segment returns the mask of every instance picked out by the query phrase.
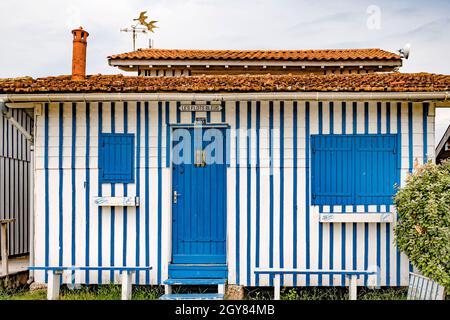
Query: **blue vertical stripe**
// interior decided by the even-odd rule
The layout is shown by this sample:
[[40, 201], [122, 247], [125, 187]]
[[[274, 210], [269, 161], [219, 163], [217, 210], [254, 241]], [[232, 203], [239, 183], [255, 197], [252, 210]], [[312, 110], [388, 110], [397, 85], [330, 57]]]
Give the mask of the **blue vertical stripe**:
[[[137, 140], [136, 145], [136, 197], [140, 198], [140, 177], [141, 145], [141, 102], [137, 102], [136, 125], [137, 126], [136, 131]], [[140, 266], [140, 208], [138, 205], [136, 208], [136, 249], [135, 253], [136, 257], [136, 266]], [[137, 270], [136, 275], [135, 283], [139, 285], [140, 272]]]
[[221, 115], [221, 122], [224, 123], [226, 122], [226, 115], [225, 110], [226, 112], [225, 107], [225, 101], [221, 101], [221, 108], [222, 106]]
[[[357, 231], [357, 223], [353, 223], [352, 228], [353, 226], [352, 239], [352, 254], [353, 262], [352, 266], [356, 271], [357, 267], [357, 238], [358, 240]], [[353, 133], [353, 134], [357, 134], [357, 107], [358, 103], [357, 102], [353, 102], [352, 109]], [[354, 206], [352, 211], [356, 211], [356, 207]]]
[[[269, 150], [270, 172], [270, 192], [269, 199], [270, 203], [269, 207], [270, 221], [269, 226], [270, 230], [269, 239], [269, 267], [272, 268], [274, 263], [274, 203], [273, 202], [274, 194], [273, 165], [273, 136], [274, 116], [273, 111], [274, 105], [273, 101], [270, 101], [269, 106]], [[269, 276], [269, 285], [272, 286], [273, 284], [273, 276]]]
[[[102, 207], [98, 205], [98, 266], [102, 266], [102, 211]], [[100, 144], [100, 138], [103, 128], [102, 122], [103, 114], [103, 106], [102, 102], [99, 102], [98, 107], [98, 128], [99, 146]], [[102, 190], [101, 177], [99, 177], [98, 190], [98, 196], [101, 197], [102, 195]], [[102, 271], [98, 270], [98, 284], [102, 284]], [[99, 165], [103, 165], [100, 162]]]
[[391, 103], [389, 102], [387, 103], [386, 104], [386, 133], [389, 134], [391, 133]]
[[330, 102], [329, 105], [329, 118], [330, 124], [329, 122], [330, 128], [330, 134], [334, 134], [334, 102]]
[[64, 104], [60, 102], [59, 107], [59, 165], [58, 163], [59, 169], [59, 266], [63, 266], [63, 256], [64, 242], [63, 238], [64, 230], [63, 225], [64, 227], [63, 218], [63, 206], [64, 184], [63, 177], [64, 179], [63, 170], [63, 150], [64, 132], [63, 134], [64, 126]]
[[[45, 183], [44, 181], [45, 195], [46, 195], [44, 200], [45, 204], [45, 267], [49, 266], [49, 231], [50, 233], [49, 224], [49, 190], [49, 105], [47, 102], [44, 106], [44, 118], [45, 116], [44, 125], [44, 175]], [[45, 282], [48, 283], [48, 275], [45, 271]]]
[[[318, 262], [318, 268], [321, 269], [323, 268], [323, 224], [319, 222], [318, 241], [319, 239], [318, 257], [319, 261]], [[319, 134], [323, 134], [323, 103], [319, 101], [318, 108], [318, 118]], [[318, 285], [322, 287], [322, 275], [318, 275]], [[319, 211], [322, 211], [322, 206], [321, 206]]]
[[423, 162], [424, 164], [428, 162], [428, 155], [427, 157], [428, 151], [428, 136], [427, 138], [428, 132], [428, 127], [427, 120], [429, 109], [429, 103], [424, 103], [423, 106]]
[[[409, 101], [408, 106], [408, 129], [409, 157], [409, 173], [413, 173], [413, 161], [414, 163], [413, 154], [413, 103]], [[409, 262], [409, 271], [412, 272], [413, 268], [411, 262]]]
[[[390, 266], [391, 262], [390, 259], [391, 237], [391, 224], [387, 223], [385, 227], [386, 231], [386, 242], [385, 246], [386, 256], [386, 268], [385, 266], [386, 274], [386, 286], [390, 286]], [[391, 133], [391, 103], [387, 101], [386, 106], [386, 133], [389, 134]], [[389, 206], [387, 206], [388, 212], [390, 211]]]
[[364, 104], [364, 129], [365, 134], [369, 134], [369, 104], [370, 103], [366, 102]]
[[162, 237], [162, 178], [162, 102], [159, 102], [158, 105], [158, 248], [157, 259], [158, 263], [157, 270], [157, 283], [160, 284], [161, 282], [161, 273], [162, 251], [162, 243], [161, 245]]
[[[111, 219], [110, 226], [110, 266], [114, 266], [115, 264], [115, 207], [111, 207], [110, 218]], [[111, 132], [115, 134], [115, 103], [111, 101]], [[115, 184], [111, 183], [111, 196], [114, 197], [115, 195]], [[110, 282], [113, 283], [114, 281], [114, 271], [110, 271]]]
[[[377, 267], [381, 269], [381, 224], [377, 222], [376, 227], [376, 255]], [[380, 134], [382, 133], [382, 103], [378, 101], [377, 106], [377, 133]], [[380, 212], [380, 205], [377, 205], [377, 212]]]
[[[85, 239], [86, 243], [85, 262], [85, 266], [90, 266], [90, 199], [90, 139], [90, 103], [86, 103], [86, 110], [85, 114], [86, 120], [86, 146], [85, 169], [86, 180], [85, 187], [85, 214], [86, 224]], [[86, 270], [85, 276], [86, 284], [89, 285], [90, 281], [90, 273]]]
[[[145, 101], [145, 112], [144, 116], [145, 126], [145, 199], [146, 203], [145, 208], [145, 258], [146, 266], [150, 266], [150, 232], [149, 227], [150, 223], [149, 218], [150, 195], [149, 170], [149, 103]], [[146, 270], [146, 285], [150, 284], [150, 272]]]
[[170, 168], [171, 154], [171, 139], [170, 120], [170, 102], [166, 102], [165, 107], [165, 115], [166, 135], [166, 168]]
[[240, 103], [238, 100], [236, 103], [235, 117], [236, 127], [236, 187], [235, 202], [236, 212], [235, 216], [236, 222], [236, 267], [236, 284], [240, 285], [240, 131]]
[[[122, 265], [125, 266], [127, 265], [127, 232], [128, 226], [127, 228], [128, 222], [128, 208], [124, 206], [123, 211], [123, 254]], [[124, 115], [124, 133], [127, 134], [128, 132], [128, 103], [124, 101], [123, 117]], [[128, 195], [128, 184], [123, 184], [124, 192], [124, 196], [127, 197]]]
[[251, 201], [252, 197], [251, 186], [252, 173], [251, 160], [251, 134], [252, 112], [252, 102], [248, 100], [247, 105], [247, 236], [246, 234], [247, 240], [247, 286], [251, 286], [251, 235], [252, 237], [251, 228]]
[[[330, 270], [334, 270], [334, 224], [330, 222], [329, 227], [329, 266]], [[334, 134], [334, 103], [330, 101], [329, 106], [329, 110], [330, 130], [330, 134]], [[334, 280], [332, 275], [330, 276], [329, 277], [329, 284], [333, 286]], [[333, 206], [330, 206], [330, 212], [334, 212], [334, 210]]]
[[[294, 100], [293, 105], [293, 154], [293, 215], [293, 269], [297, 268], [298, 264], [298, 257], [297, 251], [298, 249], [297, 244], [298, 234], [297, 236], [298, 228], [298, 193], [297, 195], [298, 189], [297, 183], [298, 174], [297, 170], [298, 164], [297, 154], [298, 144], [298, 102]], [[298, 277], [294, 275], [293, 278], [293, 284], [295, 288], [297, 285], [297, 279]]]
[[[399, 156], [398, 154], [399, 163], [398, 168], [401, 169], [402, 167], [402, 153], [401, 155], [402, 147], [402, 109], [402, 103], [398, 101], [397, 106], [397, 124], [398, 144], [398, 148]], [[400, 286], [401, 274], [401, 255], [400, 251], [397, 246], [397, 255], [396, 274], [397, 286]], [[399, 180], [399, 185], [400, 183], [400, 178]]]
[[[206, 118], [207, 123], [211, 123], [211, 111], [207, 111], [207, 120]], [[206, 102], [207, 105], [211, 105], [211, 102], [209, 101]]]
[[178, 124], [181, 123], [181, 113], [180, 109], [181, 105], [181, 102], [177, 102], [176, 105], [176, 121]]
[[[305, 109], [305, 162], [306, 160], [305, 169], [306, 188], [305, 215], [305, 223], [306, 227], [305, 234], [306, 264], [306, 269], [310, 269], [311, 265], [310, 250], [310, 192], [310, 102], [306, 102]], [[306, 275], [306, 286], [310, 286], [310, 275]]]
[[[76, 180], [75, 170], [76, 164], [75, 165], [76, 155], [76, 128], [77, 124], [76, 119], [76, 110], [77, 104], [73, 102], [72, 107], [72, 142], [71, 159], [72, 193], [72, 219], [71, 232], [72, 242], [71, 261], [72, 265], [76, 265]], [[72, 275], [72, 283], [74, 283], [75, 279]], [[71, 274], [74, 275], [74, 272]]]
[[[196, 112], [194, 111], [195, 112], [191, 112], [191, 122], [194, 124], [196, 121]], [[191, 104], [194, 105], [197, 103], [194, 101], [192, 101]]]
[[[255, 189], [256, 195], [256, 231], [255, 229], [256, 235], [256, 250], [255, 267], [258, 268], [260, 264], [260, 204], [260, 134], [261, 104], [259, 100], [256, 103], [256, 191]], [[256, 275], [255, 285], [259, 287], [259, 275]]]
[[409, 165], [408, 170], [409, 168], [409, 173], [412, 173], [413, 169], [413, 161], [414, 163], [413, 154], [413, 105], [410, 101], [410, 103], [408, 103], [408, 141], [409, 161]]
[[[284, 268], [284, 101], [281, 101], [280, 104], [280, 195], [279, 193], [280, 198], [279, 207], [280, 205], [279, 212], [280, 216], [279, 227], [279, 262], [280, 268]], [[283, 275], [281, 275], [281, 285], [283, 285], [284, 279]]]
[[[364, 236], [364, 269], [368, 269], [369, 246], [369, 225], [368, 223], [364, 223], [364, 231], [365, 229]], [[365, 134], [369, 134], [369, 103], [365, 101], [364, 106], [364, 126]], [[368, 276], [365, 276], [364, 279], [365, 286], [367, 286], [368, 280]], [[368, 206], [366, 204], [365, 207], [365, 212], [369, 211], [368, 210]]]
[[[342, 270], [346, 270], [346, 224], [342, 222], [341, 227], [341, 240], [342, 238], [341, 245], [341, 266]], [[342, 110], [341, 114], [342, 122], [342, 134], [345, 135], [346, 133], [346, 102], [342, 102]], [[345, 276], [341, 276], [341, 285], [345, 287]], [[345, 205], [343, 208], [343, 212], [345, 212]]]

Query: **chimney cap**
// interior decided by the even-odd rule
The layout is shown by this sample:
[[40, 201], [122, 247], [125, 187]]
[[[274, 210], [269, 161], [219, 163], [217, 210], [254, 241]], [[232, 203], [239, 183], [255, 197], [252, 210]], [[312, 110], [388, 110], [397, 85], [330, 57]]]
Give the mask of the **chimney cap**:
[[72, 34], [74, 34], [78, 32], [83, 32], [87, 35], [85, 36], [89, 36], [89, 33], [88, 32], [84, 30], [82, 26], [78, 27], [80, 28], [74, 29], [72, 30]]

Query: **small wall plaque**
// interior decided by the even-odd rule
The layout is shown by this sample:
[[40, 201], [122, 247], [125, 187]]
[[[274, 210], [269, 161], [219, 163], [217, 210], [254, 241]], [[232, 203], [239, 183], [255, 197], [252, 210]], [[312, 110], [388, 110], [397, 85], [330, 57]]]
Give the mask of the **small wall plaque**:
[[322, 223], [394, 223], [394, 213], [319, 213], [319, 221]]
[[181, 112], [219, 112], [223, 109], [221, 105], [215, 105], [217, 104], [211, 105], [204, 104], [200, 104], [198, 105], [180, 105], [179, 110]]
[[96, 197], [94, 200], [95, 204], [99, 206], [110, 207], [135, 207], [139, 206], [139, 198], [137, 197]]

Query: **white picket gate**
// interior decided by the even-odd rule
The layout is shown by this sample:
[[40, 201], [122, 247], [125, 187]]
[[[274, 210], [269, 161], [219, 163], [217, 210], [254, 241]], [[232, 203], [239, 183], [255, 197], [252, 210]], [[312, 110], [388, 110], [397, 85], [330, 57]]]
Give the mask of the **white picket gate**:
[[410, 277], [408, 291], [407, 300], [445, 300], [445, 288], [434, 281], [428, 278], [418, 274], [410, 273]]

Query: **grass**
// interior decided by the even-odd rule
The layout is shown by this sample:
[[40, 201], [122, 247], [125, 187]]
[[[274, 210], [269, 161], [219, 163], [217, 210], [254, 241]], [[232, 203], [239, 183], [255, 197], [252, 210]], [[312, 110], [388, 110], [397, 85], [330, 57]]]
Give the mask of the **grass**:
[[[60, 300], [121, 300], [121, 287], [116, 285], [104, 285], [102, 286], [92, 286], [88, 287], [84, 286], [72, 290], [64, 286], [61, 287], [60, 296]], [[46, 300], [46, 290], [29, 291], [26, 287], [14, 290], [0, 291], [0, 300]], [[139, 286], [133, 288], [132, 300], [157, 300], [162, 293], [162, 288], [156, 287]]]
[[[61, 287], [60, 300], [121, 300], [121, 287], [116, 285], [104, 285], [102, 286], [92, 286], [88, 287], [84, 286], [72, 290], [64, 286]], [[310, 287], [312, 288], [286, 288], [282, 290], [281, 297], [282, 300], [348, 300], [348, 290], [344, 288], [333, 287], [321, 288]], [[358, 300], [406, 300], [407, 289], [403, 288], [387, 288], [375, 290], [360, 288], [358, 291]], [[46, 300], [46, 290], [29, 291], [26, 287], [18, 289], [0, 291], [0, 300]], [[163, 287], [155, 287], [139, 286], [133, 288], [132, 300], [157, 300], [163, 293]], [[246, 288], [246, 300], [270, 300], [274, 292], [270, 288]], [[176, 290], [173, 293], [181, 293]]]
[[[323, 287], [321, 288], [313, 287], [307, 288], [286, 288], [281, 291], [281, 300], [348, 300], [348, 288], [332, 287]], [[365, 288], [359, 288], [358, 293], [358, 300], [406, 300], [407, 292], [407, 288], [386, 288], [373, 290]], [[273, 295], [273, 290], [269, 288], [265, 289], [257, 288], [253, 290], [247, 290], [246, 295], [247, 299], [252, 300], [271, 300]]]

